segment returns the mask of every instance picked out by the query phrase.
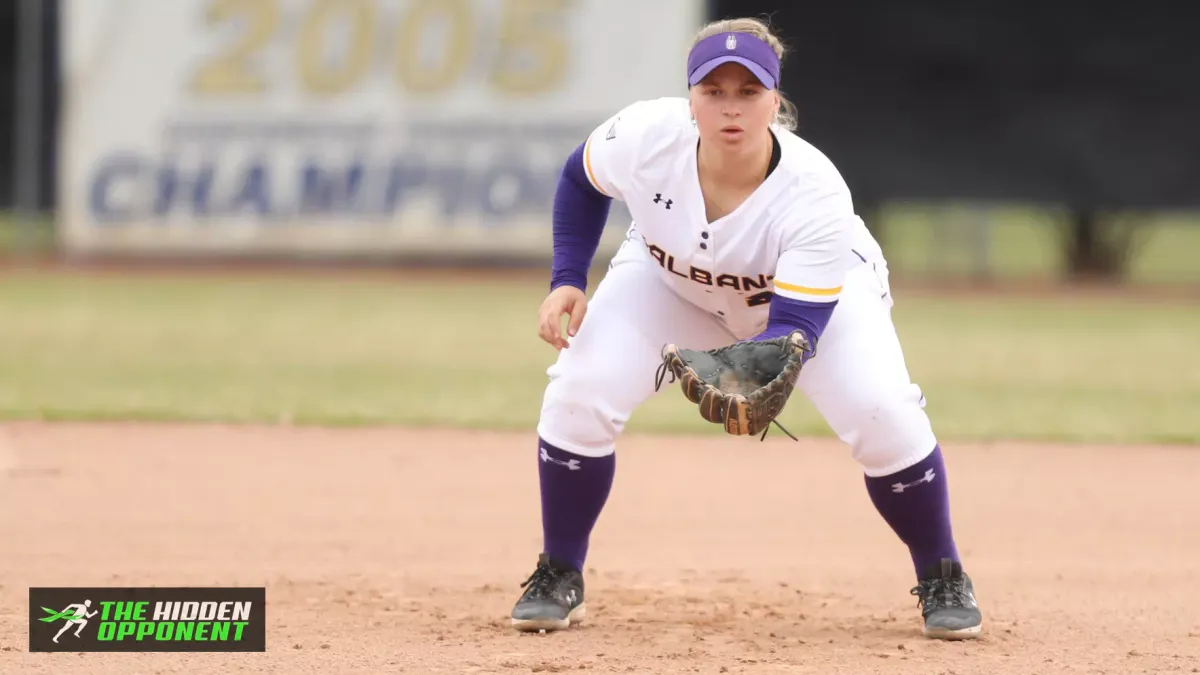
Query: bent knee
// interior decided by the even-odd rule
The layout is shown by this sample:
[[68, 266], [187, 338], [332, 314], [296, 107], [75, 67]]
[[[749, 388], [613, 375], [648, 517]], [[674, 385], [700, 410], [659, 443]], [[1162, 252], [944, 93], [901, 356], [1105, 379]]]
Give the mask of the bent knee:
[[868, 476], [885, 476], [912, 466], [926, 457], [933, 449], [936, 441], [929, 418], [924, 409], [924, 398], [915, 386], [910, 390], [887, 392], [861, 400], [850, 410], [840, 428], [834, 427], [840, 438], [850, 446], [852, 455]]
[[588, 457], [601, 457], [613, 453], [617, 438], [624, 429], [629, 414], [592, 382], [576, 377], [559, 377], [552, 380], [545, 393], [537, 429], [540, 436], [550, 443], [566, 451]]

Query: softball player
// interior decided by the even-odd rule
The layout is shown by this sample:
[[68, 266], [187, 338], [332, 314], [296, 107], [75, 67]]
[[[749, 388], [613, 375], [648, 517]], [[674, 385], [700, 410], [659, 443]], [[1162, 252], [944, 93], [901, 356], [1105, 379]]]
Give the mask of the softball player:
[[[610, 493], [615, 467], [614, 444], [632, 412], [655, 392], [654, 376], [666, 343], [703, 351], [738, 341], [774, 338], [800, 329], [811, 346], [796, 385], [813, 403], [862, 467], [869, 499], [911, 553], [925, 636], [950, 639], [976, 637], [983, 624], [970, 578], [964, 573], [952, 533], [945, 466], [918, 387], [911, 382], [892, 320], [887, 265], [880, 248], [853, 209], [850, 193], [837, 169], [821, 152], [794, 134], [793, 108], [777, 91], [784, 49], [765, 24], [751, 18], [711, 23], [699, 33], [687, 60], [688, 96], [635, 102], [598, 126], [567, 160], [554, 200], [552, 289], [539, 310], [539, 336], [560, 351], [551, 368], [537, 429], [544, 549], [510, 617], [518, 630], [560, 629], [584, 619], [585, 607], [582, 571], [591, 532]], [[590, 302], [585, 297], [587, 274], [613, 199], [624, 200], [633, 217], [627, 236]], [[570, 315], [565, 336], [560, 328], [563, 315]]]

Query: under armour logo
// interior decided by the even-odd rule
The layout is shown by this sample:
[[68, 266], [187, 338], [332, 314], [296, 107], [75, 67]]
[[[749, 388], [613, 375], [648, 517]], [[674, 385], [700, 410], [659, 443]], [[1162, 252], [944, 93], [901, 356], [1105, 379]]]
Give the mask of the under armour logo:
[[924, 483], [932, 483], [935, 477], [934, 469], [928, 469], [923, 476], [915, 481], [906, 484], [902, 483], [896, 483], [891, 486], [894, 493], [903, 493], [906, 489], [914, 487]]
[[667, 199], [664, 201], [661, 193], [656, 193], [655, 199], [652, 201], [655, 203], [664, 203], [667, 210], [669, 210], [673, 202], [671, 199]]
[[570, 471], [581, 470], [580, 462], [578, 459], [560, 460], [550, 456], [545, 447], [540, 447], [540, 457], [541, 461], [553, 463], [567, 467]]

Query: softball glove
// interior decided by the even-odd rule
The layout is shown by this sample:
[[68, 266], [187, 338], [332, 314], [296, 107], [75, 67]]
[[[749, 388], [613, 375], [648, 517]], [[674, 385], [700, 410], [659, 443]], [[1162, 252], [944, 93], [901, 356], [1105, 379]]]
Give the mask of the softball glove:
[[762, 341], [745, 341], [712, 350], [688, 350], [669, 343], [662, 351], [663, 360], [656, 377], [656, 391], [660, 388], [668, 372], [678, 381], [686, 398], [698, 406], [701, 416], [707, 421], [723, 425], [727, 433], [734, 435], [764, 435], [772, 421], [791, 438], [796, 438], [774, 420], [782, 411], [794, 388], [801, 369], [805, 353], [812, 350], [802, 331], [795, 331], [786, 336]]

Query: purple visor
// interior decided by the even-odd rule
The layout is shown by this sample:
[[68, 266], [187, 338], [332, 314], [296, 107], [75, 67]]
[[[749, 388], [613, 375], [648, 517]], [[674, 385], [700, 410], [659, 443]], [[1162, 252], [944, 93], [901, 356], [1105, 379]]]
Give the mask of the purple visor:
[[720, 65], [731, 62], [738, 63], [746, 67], [767, 89], [776, 89], [780, 72], [780, 62], [774, 50], [770, 45], [748, 33], [727, 32], [717, 34], [701, 40], [690, 52], [688, 60], [688, 84], [693, 87]]

